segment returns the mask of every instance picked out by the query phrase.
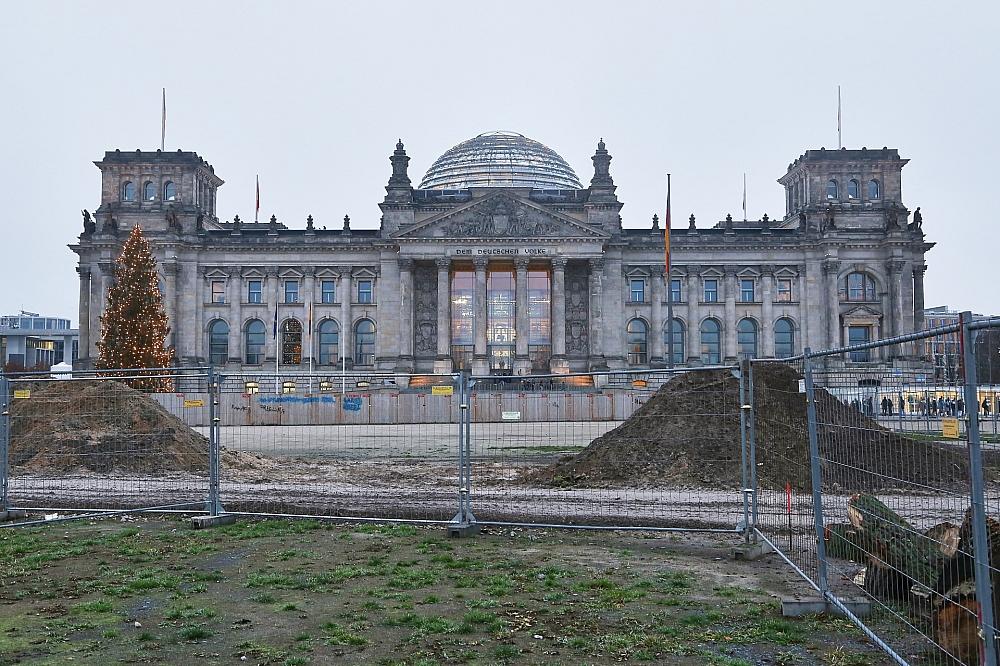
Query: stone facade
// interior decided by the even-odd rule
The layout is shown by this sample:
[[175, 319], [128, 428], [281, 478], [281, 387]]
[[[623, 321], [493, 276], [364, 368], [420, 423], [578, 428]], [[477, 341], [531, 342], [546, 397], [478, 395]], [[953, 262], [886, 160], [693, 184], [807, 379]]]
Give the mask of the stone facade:
[[[781, 220], [723, 221], [699, 229], [694, 220], [671, 231], [672, 261], [669, 284], [664, 276], [664, 238], [657, 221], [645, 228], [624, 228], [610, 167], [611, 157], [602, 140], [593, 158], [594, 172], [589, 188], [488, 187], [451, 190], [414, 188], [408, 176], [408, 157], [400, 141], [393, 153], [379, 229], [341, 229], [289, 228], [274, 217], [267, 222], [219, 221], [215, 207], [217, 189], [223, 182], [195, 152], [109, 152], [96, 164], [103, 173], [102, 200], [94, 215], [84, 214], [84, 232], [72, 248], [80, 257], [80, 364], [92, 365], [112, 264], [129, 229], [138, 223], [146, 233], [157, 256], [177, 364], [214, 363], [232, 369], [304, 369], [311, 361], [315, 370], [349, 368], [409, 372], [440, 372], [468, 366], [475, 374], [519, 374], [665, 366], [669, 361], [666, 331], [669, 294], [674, 292], [675, 364], [728, 362], [749, 354], [771, 357], [904, 333], [922, 328], [926, 242], [918, 214], [913, 219], [901, 199], [901, 171], [906, 162], [895, 150], [809, 150], [779, 180], [786, 190], [786, 212]], [[873, 357], [876, 364], [897, 360]]]

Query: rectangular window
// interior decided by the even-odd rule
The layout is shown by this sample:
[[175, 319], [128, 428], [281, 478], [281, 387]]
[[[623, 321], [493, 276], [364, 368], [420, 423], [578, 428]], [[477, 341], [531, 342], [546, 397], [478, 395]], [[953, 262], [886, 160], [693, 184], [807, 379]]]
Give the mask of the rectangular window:
[[285, 280], [284, 285], [284, 303], [299, 303], [299, 284], [298, 280]]
[[262, 280], [248, 280], [247, 303], [262, 303]]
[[222, 304], [220, 303], [225, 303], [225, 282], [221, 280], [213, 280], [211, 283], [211, 303]]
[[714, 279], [704, 279], [704, 302], [709, 303], [714, 303], [718, 302], [718, 280]]
[[[871, 327], [867, 326], [848, 326], [848, 346], [865, 344], [871, 341]], [[850, 352], [850, 360], [854, 362], [869, 362], [871, 359], [870, 354], [870, 350], [859, 350]]]
[[362, 304], [370, 304], [374, 302], [373, 297], [373, 281], [370, 279], [360, 279], [357, 283], [357, 303]]
[[335, 280], [327, 280], [325, 279], [321, 281], [321, 303], [334, 303], [336, 295]]
[[639, 279], [630, 279], [630, 302], [635, 303], [640, 303], [645, 302], [645, 280]]
[[740, 302], [747, 303], [752, 303], [755, 299], [755, 284], [753, 279], [740, 279]]
[[676, 303], [682, 302], [681, 279], [670, 279], [670, 298], [671, 302]]
[[792, 281], [789, 279], [779, 279], [777, 282], [777, 302], [792, 302]]

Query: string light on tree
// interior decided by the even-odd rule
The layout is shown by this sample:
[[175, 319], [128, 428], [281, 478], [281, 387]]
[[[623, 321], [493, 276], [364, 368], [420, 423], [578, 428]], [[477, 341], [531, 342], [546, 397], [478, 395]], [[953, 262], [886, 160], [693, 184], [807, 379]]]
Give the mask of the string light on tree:
[[[123, 245], [121, 254], [115, 264], [113, 284], [109, 287], [105, 312], [100, 318], [102, 329], [101, 339], [97, 344], [99, 352], [98, 369], [105, 370], [123, 369], [162, 368], [169, 366], [173, 357], [173, 349], [165, 346], [166, 337], [170, 329], [163, 306], [155, 260], [150, 251], [150, 247], [137, 224]], [[128, 382], [135, 388], [150, 390], [171, 390], [170, 381], [166, 379], [142, 379]]]

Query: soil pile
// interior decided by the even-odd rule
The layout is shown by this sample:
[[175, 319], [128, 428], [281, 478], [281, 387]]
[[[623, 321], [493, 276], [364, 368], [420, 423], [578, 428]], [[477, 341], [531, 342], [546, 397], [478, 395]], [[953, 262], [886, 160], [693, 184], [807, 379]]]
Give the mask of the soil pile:
[[[83, 382], [67, 380], [31, 386], [31, 398], [12, 401], [10, 465], [28, 473], [65, 473], [79, 471], [155, 474], [169, 472], [208, 473], [208, 439], [188, 426], [146, 394], [115, 381]], [[256, 462], [239, 455], [241, 467], [254, 467]], [[223, 464], [231, 457], [238, 454], [223, 453]]]
[[[731, 489], [741, 486], [739, 381], [727, 370], [684, 373], [665, 384], [624, 423], [595, 440], [580, 453], [525, 475], [524, 481], [549, 485], [591, 487], [614, 486], [669, 486]], [[958, 447], [912, 440], [887, 430], [822, 389], [816, 389], [817, 422], [824, 488], [829, 491], [869, 491], [903, 487], [911, 490], [953, 488], [967, 483], [967, 458]], [[757, 473], [760, 487], [783, 491], [787, 482], [798, 492], [811, 490], [805, 394], [798, 392], [799, 373], [785, 364], [754, 365]]]

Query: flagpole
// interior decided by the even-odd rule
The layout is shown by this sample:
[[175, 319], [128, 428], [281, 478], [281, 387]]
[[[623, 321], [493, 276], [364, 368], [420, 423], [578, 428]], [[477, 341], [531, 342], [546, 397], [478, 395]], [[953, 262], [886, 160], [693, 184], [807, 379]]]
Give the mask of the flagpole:
[[256, 187], [255, 210], [255, 215], [254, 222], [258, 224], [259, 218], [260, 197], [259, 188], [259, 173], [256, 177]]
[[841, 87], [842, 86], [838, 85], [838, 106], [837, 115], [838, 137], [838, 149], [843, 148], [842, 139], [842, 125], [841, 102]]
[[165, 86], [162, 90], [162, 102], [161, 125], [161, 152], [165, 152], [165, 129], [166, 115], [165, 92]]
[[281, 354], [281, 345], [278, 330], [278, 305], [276, 301], [273, 328], [273, 332], [275, 340], [276, 353], [275, 356], [275, 394], [279, 395], [279, 362]]
[[671, 212], [671, 174], [667, 173], [667, 198], [665, 228], [665, 274], [667, 297], [667, 357], [667, 368], [674, 368], [673, 306], [671, 273], [670, 246]]
[[746, 222], [747, 220], [747, 193], [746, 178], [746, 174], [744, 171], [743, 176], [743, 203], [742, 201], [743, 209], [743, 221]]

